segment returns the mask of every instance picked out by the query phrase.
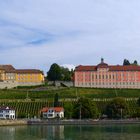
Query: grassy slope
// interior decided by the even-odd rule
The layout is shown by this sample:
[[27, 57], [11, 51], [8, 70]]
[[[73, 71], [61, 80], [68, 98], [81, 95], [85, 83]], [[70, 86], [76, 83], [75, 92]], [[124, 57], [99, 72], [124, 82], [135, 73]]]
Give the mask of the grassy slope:
[[[40, 111], [44, 106], [48, 106], [52, 107], [53, 106], [53, 102], [49, 101], [45, 101], [41, 100], [43, 101], [19, 101], [21, 102], [13, 101], [0, 101], [0, 106], [5, 105], [3, 106], [8, 106], [12, 107], [16, 109], [16, 113], [18, 117], [25, 116], [23, 117], [28, 117], [29, 114], [29, 117], [33, 117], [35, 116], [40, 117]], [[137, 105], [136, 100], [131, 100], [133, 101], [127, 101], [127, 102], [129, 106], [129, 111], [131, 114], [135, 114], [137, 107]], [[109, 101], [96, 101], [97, 106], [101, 113], [104, 113], [105, 108], [108, 102]], [[65, 106], [65, 103], [69, 104], [68, 103], [70, 102], [61, 102], [61, 106]], [[73, 100], [72, 103], [74, 103]]]
[[79, 88], [64, 88], [62, 89], [48, 89], [44, 91], [36, 91], [34, 90], [32, 91], [28, 89], [24, 89], [4, 90], [0, 90], [0, 99], [24, 99], [28, 96], [31, 99], [53, 99], [55, 93], [58, 93], [60, 98], [62, 99], [69, 98], [75, 98], [81, 96], [83, 96], [91, 98], [113, 98], [118, 96], [120, 97], [135, 98], [139, 98], [140, 96], [140, 89], [103, 89]]
[[[80, 96], [83, 96], [91, 98], [102, 98], [100, 99], [108, 98], [112, 98], [118, 96], [130, 98], [136, 98], [140, 97], [140, 90], [128, 89], [105, 89], [77, 88], [65, 88], [59, 89], [51, 88], [47, 88], [47, 90], [43, 91], [34, 91], [36, 90], [31, 91], [31, 89], [24, 89], [4, 90], [0, 90], [0, 105], [4, 105], [14, 107], [17, 111], [17, 113], [20, 117], [23, 114], [27, 116], [30, 115], [30, 117], [37, 116], [39, 116], [39, 112], [42, 107], [45, 106], [53, 106], [53, 102], [52, 101], [56, 92], [57, 94], [58, 92], [60, 99], [74, 99]], [[136, 109], [136, 100], [132, 100], [134, 101], [128, 101], [130, 112], [134, 113]], [[98, 107], [102, 112], [105, 107], [105, 104], [107, 104], [107, 101], [98, 101], [96, 102]], [[31, 99], [39, 99], [41, 100], [30, 101], [22, 100], [24, 99], [28, 98], [27, 97]], [[20, 101], [16, 100], [18, 99], [23, 99]], [[9, 99], [5, 101], [3, 99]]]

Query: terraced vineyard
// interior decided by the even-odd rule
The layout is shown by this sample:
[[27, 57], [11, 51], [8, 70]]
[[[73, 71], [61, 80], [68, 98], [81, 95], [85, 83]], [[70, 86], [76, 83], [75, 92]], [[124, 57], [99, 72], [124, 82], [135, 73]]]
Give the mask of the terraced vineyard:
[[[31, 118], [35, 116], [38, 117], [40, 117], [40, 110], [45, 106], [51, 107], [53, 106], [53, 102], [49, 101], [45, 100], [47, 101], [39, 100], [41, 101], [18, 101], [14, 100], [16, 101], [0, 101], [0, 106], [8, 106], [12, 107], [16, 109], [16, 116], [20, 118], [26, 118], [30, 117]], [[127, 101], [127, 102], [129, 106], [129, 111], [131, 115], [132, 113], [132, 115], [136, 113], [136, 109], [138, 108], [136, 101], [137, 100], [131, 100]], [[107, 104], [110, 101], [105, 101], [106, 100], [102, 101], [96, 101], [97, 106], [101, 112], [102, 113], [104, 113], [105, 108]], [[66, 102], [61, 102], [61, 106], [63, 106], [65, 103]], [[73, 102], [75, 102], [74, 100]]]
[[129, 110], [130, 114], [135, 114], [137, 111], [138, 107], [136, 103], [136, 101], [140, 96], [140, 89], [105, 89], [85, 88], [68, 88], [60, 87], [62, 88], [48, 87], [42, 88], [38, 87], [40, 88], [28, 88], [10, 89], [6, 89], [0, 90], [0, 106], [4, 105], [12, 107], [16, 109], [16, 113], [17, 117], [31, 117], [29, 118], [36, 116], [36, 117], [40, 117], [40, 110], [45, 106], [53, 106], [53, 100], [56, 93], [58, 93], [59, 97], [60, 102], [61, 100], [62, 106], [67, 102], [67, 103], [71, 102], [75, 102], [77, 98], [78, 97], [82, 96], [90, 98], [96, 102], [98, 107], [102, 114], [103, 113], [108, 102], [112, 99], [116, 97], [123, 97], [128, 100], [127, 102], [129, 106]]
[[140, 89], [104, 89], [86, 88], [60, 88], [55, 89], [51, 88], [49, 88], [44, 90], [38, 89], [16, 89], [4, 90], [0, 90], [0, 99], [26, 99], [27, 97], [27, 96], [31, 99], [46, 99], [51, 100], [53, 99], [55, 94], [58, 93], [60, 98], [63, 99], [73, 99], [78, 97], [83, 96], [90, 98], [112, 98], [117, 97], [134, 98], [139, 98], [140, 96]]
[[12, 101], [9, 102], [5, 101], [6, 102], [1, 101], [3, 102], [0, 102], [0, 106], [8, 106], [13, 107], [16, 111], [16, 116], [19, 117], [32, 117], [36, 116], [39, 117], [40, 115], [40, 111], [44, 106], [48, 106], [48, 102], [46, 101], [47, 102], [43, 101], [37, 102], [28, 101], [24, 101], [18, 102], [14, 101], [10, 102]]

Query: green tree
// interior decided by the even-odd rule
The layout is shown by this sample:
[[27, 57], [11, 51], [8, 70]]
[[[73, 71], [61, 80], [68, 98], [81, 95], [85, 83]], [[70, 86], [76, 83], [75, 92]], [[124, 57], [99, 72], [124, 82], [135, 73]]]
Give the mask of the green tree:
[[68, 68], [61, 67], [61, 80], [64, 81], [70, 81], [71, 79], [71, 73]]
[[97, 118], [98, 116], [98, 110], [96, 105], [95, 102], [94, 102], [90, 99], [88, 98], [83, 97], [79, 98], [79, 100], [75, 103], [74, 107], [74, 111], [73, 116], [75, 118], [80, 118], [78, 119], [82, 118], [80, 119], [89, 118]]
[[107, 105], [106, 109], [106, 113], [109, 119], [110, 118], [119, 118], [117, 119], [122, 118], [126, 117], [127, 113], [128, 115], [128, 106], [126, 102], [123, 98], [119, 97], [118, 97], [114, 99]]
[[53, 64], [52, 64], [48, 72], [47, 73], [47, 79], [51, 81], [61, 80], [62, 81], [71, 81], [72, 79], [73, 74], [73, 70], [71, 70], [71, 71], [67, 68], [62, 67], [55, 63]]
[[138, 106], [140, 107], [140, 96], [139, 99], [137, 101]]
[[65, 118], [70, 119], [71, 119], [73, 115], [73, 111], [74, 107], [72, 102], [65, 102], [64, 105], [65, 114]]
[[54, 107], [59, 107], [59, 97], [57, 92], [54, 97]]
[[124, 59], [123, 63], [124, 67], [126, 65], [130, 65], [130, 64], [129, 60], [125, 59]]
[[136, 65], [137, 67], [138, 63], [137, 60], [134, 60], [133, 65]]
[[47, 76], [48, 80], [52, 81], [61, 80], [61, 69], [59, 65], [55, 63], [51, 65], [50, 70], [47, 72]]

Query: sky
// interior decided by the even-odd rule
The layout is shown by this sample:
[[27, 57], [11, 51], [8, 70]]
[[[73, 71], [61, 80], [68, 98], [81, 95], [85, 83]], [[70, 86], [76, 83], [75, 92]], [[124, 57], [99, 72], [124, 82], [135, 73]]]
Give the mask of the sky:
[[73, 68], [78, 65], [95, 65], [101, 62], [100, 61], [101, 57], [103, 57], [106, 63], [115, 65], [122, 64], [124, 59], [128, 59], [132, 62], [136, 59], [140, 64], [140, 1], [138, 0], [0, 0], [0, 64], [12, 64], [16, 68], [30, 68], [41, 69], [46, 73], [49, 69], [51, 64], [56, 63], [62, 66]]

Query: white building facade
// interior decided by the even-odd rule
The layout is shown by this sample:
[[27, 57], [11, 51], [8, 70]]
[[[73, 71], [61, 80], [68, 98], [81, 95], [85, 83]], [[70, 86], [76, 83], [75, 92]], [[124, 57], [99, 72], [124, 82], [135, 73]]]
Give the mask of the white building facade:
[[0, 119], [10, 119], [14, 120], [15, 118], [15, 109], [11, 108], [7, 106], [8, 107], [2, 107], [4, 106], [0, 107]]
[[62, 107], [54, 107], [46, 108], [48, 107], [44, 108], [43, 108], [41, 112], [42, 112], [42, 116], [44, 119], [48, 119], [59, 118], [64, 118], [64, 108]]

